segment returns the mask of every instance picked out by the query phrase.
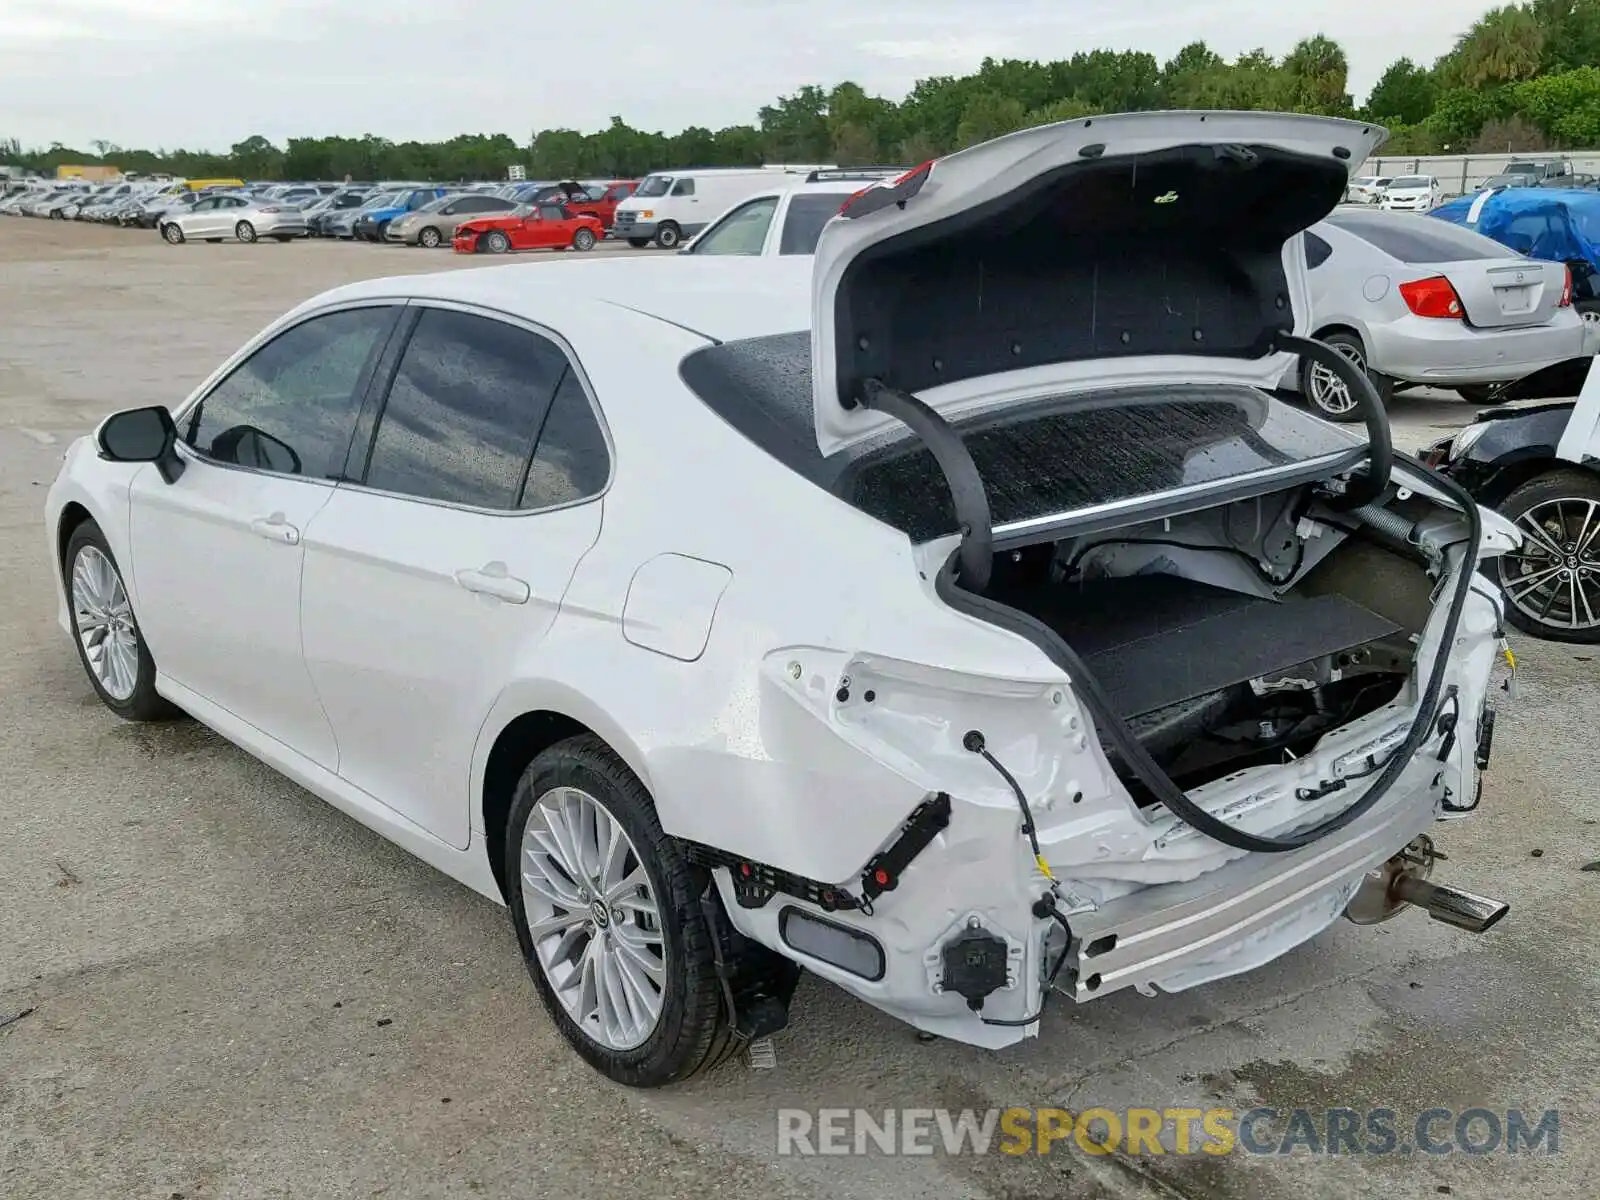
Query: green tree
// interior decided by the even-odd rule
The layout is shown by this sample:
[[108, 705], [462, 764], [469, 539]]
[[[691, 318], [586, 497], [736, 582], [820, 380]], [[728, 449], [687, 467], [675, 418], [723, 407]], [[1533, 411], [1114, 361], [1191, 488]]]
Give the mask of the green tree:
[[1438, 88], [1431, 72], [1414, 64], [1410, 58], [1401, 58], [1389, 67], [1372, 90], [1364, 107], [1366, 113], [1371, 119], [1407, 125], [1420, 124], [1432, 113], [1438, 93]]
[[1576, 148], [1600, 144], [1600, 68], [1583, 67], [1574, 70], [1538, 77], [1519, 84], [1512, 91], [1512, 99], [1518, 111], [1561, 145]]
[[957, 128], [956, 139], [959, 148], [965, 148], [1023, 128], [1026, 124], [1026, 113], [1020, 101], [1012, 97], [993, 92], [979, 92], [969, 103]]
[[1348, 63], [1343, 49], [1331, 39], [1319, 34], [1299, 42], [1282, 63], [1283, 89], [1282, 96], [1293, 110], [1331, 115], [1348, 115], [1352, 110], [1351, 99], [1347, 91]]
[[1513, 83], [1531, 78], [1539, 71], [1544, 52], [1545, 31], [1531, 8], [1519, 5], [1508, 5], [1488, 12], [1473, 25], [1438, 67], [1442, 77], [1452, 87], [1478, 88]]
[[1434, 111], [1424, 124], [1443, 147], [1458, 147], [1476, 137], [1486, 123], [1496, 115], [1494, 105], [1486, 94], [1473, 88], [1455, 88], [1441, 93]]

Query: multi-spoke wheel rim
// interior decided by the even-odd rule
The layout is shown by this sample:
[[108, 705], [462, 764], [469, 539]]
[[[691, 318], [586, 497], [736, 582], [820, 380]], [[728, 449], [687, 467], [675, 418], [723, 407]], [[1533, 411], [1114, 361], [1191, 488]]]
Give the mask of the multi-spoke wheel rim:
[[89, 669], [103, 690], [116, 701], [125, 701], [131, 697], [136, 687], [138, 670], [138, 632], [122, 581], [108, 557], [91, 544], [80, 549], [73, 566], [71, 590], [76, 627]]
[[666, 978], [666, 949], [655, 892], [632, 841], [613, 816], [591, 795], [577, 788], [555, 788], [538, 798], [527, 821], [521, 844], [521, 896], [534, 950], [553, 992], [577, 1026], [597, 1044], [616, 1052], [637, 1047], [648, 1039], [660, 1018]]
[[[1310, 372], [1310, 384], [1313, 400], [1318, 407], [1331, 414], [1342, 415], [1353, 411], [1357, 405], [1348, 385], [1323, 363], [1313, 363]], [[1343, 343], [1336, 343], [1333, 347], [1355, 364], [1358, 369], [1365, 370], [1364, 357], [1359, 348]]]
[[1501, 558], [1501, 581], [1507, 599], [1536, 624], [1572, 632], [1600, 628], [1600, 501], [1582, 498], [1548, 500], [1530, 508], [1515, 520], [1524, 537], [1523, 546]]

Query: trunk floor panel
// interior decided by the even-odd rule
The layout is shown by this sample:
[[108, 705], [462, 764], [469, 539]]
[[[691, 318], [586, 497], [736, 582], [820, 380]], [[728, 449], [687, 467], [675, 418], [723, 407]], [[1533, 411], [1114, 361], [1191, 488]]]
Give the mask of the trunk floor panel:
[[1134, 717], [1393, 635], [1401, 626], [1338, 594], [1271, 601], [1171, 575], [1149, 574], [990, 594], [992, 599], [1027, 612], [1053, 628], [1078, 652], [1124, 718]]

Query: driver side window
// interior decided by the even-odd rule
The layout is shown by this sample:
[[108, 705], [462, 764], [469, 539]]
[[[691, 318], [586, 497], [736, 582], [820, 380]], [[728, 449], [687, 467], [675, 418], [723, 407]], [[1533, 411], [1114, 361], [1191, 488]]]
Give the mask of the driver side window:
[[367, 381], [395, 320], [396, 308], [384, 306], [351, 309], [309, 319], [276, 336], [238, 366], [183, 418], [182, 439], [198, 453], [216, 462], [320, 479], [341, 476]]
[[769, 227], [773, 219], [778, 203], [778, 197], [767, 197], [752, 201], [731, 213], [719, 225], [703, 233], [694, 245], [691, 253], [713, 255], [759, 255], [762, 251]]

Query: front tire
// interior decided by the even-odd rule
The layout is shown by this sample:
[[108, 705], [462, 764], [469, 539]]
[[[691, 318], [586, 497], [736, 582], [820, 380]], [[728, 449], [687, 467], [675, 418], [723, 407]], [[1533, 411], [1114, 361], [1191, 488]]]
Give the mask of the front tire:
[[161, 234], [165, 241], [172, 245], [181, 245], [185, 240], [185, 236], [181, 228], [174, 223], [168, 223], [162, 227]]
[[505, 874], [512, 890], [508, 903], [520, 946], [544, 1006], [568, 1042], [591, 1066], [618, 1083], [646, 1089], [678, 1082], [724, 1061], [737, 1046], [730, 1029], [714, 961], [712, 934], [698, 900], [708, 881], [662, 829], [649, 793], [627, 766], [599, 739], [586, 734], [560, 743], [538, 756], [521, 776], [507, 822]]
[[438, 230], [430, 226], [420, 231], [418, 238], [418, 244], [427, 249], [435, 249], [441, 244], [442, 238]]
[[596, 243], [596, 237], [592, 230], [585, 228], [581, 228], [574, 233], [572, 244], [572, 250], [584, 252], [592, 251]]
[[1545, 473], [1514, 490], [1497, 509], [1515, 524], [1525, 540], [1520, 549], [1490, 561], [1505, 598], [1506, 617], [1521, 631], [1552, 641], [1588, 644], [1600, 643], [1600, 476], [1582, 470], [1562, 469]]
[[507, 254], [511, 249], [511, 244], [509, 238], [504, 232], [497, 230], [491, 230], [480, 239], [480, 245], [485, 252], [495, 254]]
[[670, 250], [675, 248], [680, 244], [682, 237], [681, 230], [674, 222], [665, 222], [657, 230], [655, 237], [657, 245], [664, 249]]
[[[1302, 360], [1300, 371], [1301, 391], [1311, 409], [1326, 420], [1343, 423], [1362, 421], [1364, 417], [1359, 401], [1351, 394], [1348, 386], [1327, 368], [1309, 360]], [[1364, 345], [1355, 334], [1336, 330], [1319, 339], [1348, 358], [1367, 374], [1380, 398], [1386, 403], [1392, 397], [1392, 383], [1370, 370]]]
[[156, 669], [141, 634], [117, 564], [101, 529], [88, 519], [72, 530], [62, 560], [79, 659], [96, 694], [108, 709], [127, 720], [141, 722], [170, 718], [177, 710], [155, 691]]
[[242, 243], [254, 243], [257, 239], [257, 232], [251, 223], [247, 221], [241, 221], [236, 225], [235, 232], [236, 238]]

